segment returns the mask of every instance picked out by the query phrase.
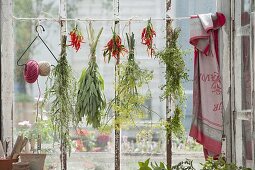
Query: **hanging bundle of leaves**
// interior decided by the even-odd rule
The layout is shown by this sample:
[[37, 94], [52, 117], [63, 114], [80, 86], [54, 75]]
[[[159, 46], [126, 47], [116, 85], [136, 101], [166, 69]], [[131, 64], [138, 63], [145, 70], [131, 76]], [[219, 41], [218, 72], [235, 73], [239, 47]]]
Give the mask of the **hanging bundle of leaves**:
[[51, 103], [50, 117], [54, 130], [55, 134], [58, 138], [62, 140], [69, 150], [69, 153], [71, 149], [70, 138], [70, 124], [75, 118], [74, 110], [73, 106], [75, 98], [76, 86], [75, 80], [73, 76], [71, 67], [68, 63], [66, 56], [67, 56], [66, 51], [66, 36], [62, 36], [61, 45], [61, 51], [60, 58], [56, 66], [52, 70], [50, 78], [51, 82], [45, 93], [45, 98], [44, 103], [49, 100]]
[[96, 62], [96, 47], [100, 36], [103, 30], [103, 28], [101, 28], [96, 38], [94, 36], [94, 30], [90, 24], [88, 31], [89, 42], [90, 48], [90, 58], [89, 65], [87, 69], [83, 69], [79, 82], [79, 86], [76, 106], [77, 122], [81, 121], [84, 116], [86, 116], [87, 125], [91, 125], [95, 128], [98, 128], [100, 125], [103, 109], [104, 111], [106, 104], [106, 102], [104, 94], [104, 81], [102, 77], [99, 72], [98, 66]]
[[151, 79], [152, 81], [152, 72], [145, 69], [140, 68], [137, 62], [135, 61], [134, 52], [135, 42], [134, 35], [133, 32], [130, 36], [126, 33], [129, 51], [128, 61], [121, 64], [120, 63], [118, 68], [119, 76], [119, 80], [116, 85], [117, 93], [116, 100], [118, 101], [113, 104], [113, 110], [117, 112], [118, 116], [115, 123], [120, 123], [122, 127], [125, 126], [134, 125], [135, 121], [134, 119], [140, 118], [144, 117], [146, 109], [144, 108], [144, 104], [146, 100], [150, 97], [150, 94], [141, 94], [140, 90], [144, 85], [148, 84]]
[[171, 120], [171, 124], [167, 124], [167, 128], [169, 128], [176, 134], [183, 132], [182, 117], [183, 119], [183, 112], [182, 110], [184, 106], [185, 97], [184, 90], [182, 85], [182, 81], [186, 81], [188, 80], [188, 76], [186, 67], [185, 62], [183, 58], [184, 53], [177, 44], [178, 36], [179, 38], [180, 29], [175, 29], [171, 31], [171, 36], [169, 40], [168, 38], [168, 44], [166, 48], [155, 55], [160, 59], [160, 61], [166, 65], [165, 76], [166, 83], [160, 87], [163, 91], [163, 93], [161, 97], [162, 100], [166, 99], [167, 97], [171, 97], [171, 100], [175, 101], [175, 106], [174, 115]]

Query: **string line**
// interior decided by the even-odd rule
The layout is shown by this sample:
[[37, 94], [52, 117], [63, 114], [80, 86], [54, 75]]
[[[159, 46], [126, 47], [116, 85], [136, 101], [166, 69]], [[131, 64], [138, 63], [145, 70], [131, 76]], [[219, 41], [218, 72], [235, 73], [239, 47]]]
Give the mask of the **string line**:
[[36, 108], [37, 106], [36, 111], [36, 123], [38, 121], [39, 111], [39, 103], [41, 95], [41, 92], [38, 80], [37, 78], [38, 93], [39, 91], [38, 95], [37, 104]]
[[[96, 21], [147, 21], [150, 19], [148, 18], [139, 18], [135, 17], [127, 18], [118, 18], [114, 19], [110, 18], [109, 19], [105, 18], [101, 19], [89, 18], [83, 18], [85, 19], [79, 18], [54, 18], [40, 17], [36, 18], [30, 17], [31, 18], [22, 17], [18, 17], [14, 16], [12, 17], [16, 20], [32, 20], [43, 21], [41, 20], [49, 21], [53, 21], [57, 22], [64, 21], [77, 21], [81, 22]], [[151, 18], [151, 20], [159, 21], [174, 20], [183, 20], [190, 19], [190, 17], [180, 17], [172, 18], [168, 17], [170, 18]]]

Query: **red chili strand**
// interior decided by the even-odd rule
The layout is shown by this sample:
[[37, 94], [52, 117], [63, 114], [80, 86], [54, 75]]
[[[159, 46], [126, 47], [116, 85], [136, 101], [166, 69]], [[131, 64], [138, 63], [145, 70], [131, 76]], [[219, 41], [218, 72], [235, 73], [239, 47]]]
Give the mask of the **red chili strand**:
[[[122, 41], [119, 35], [116, 35], [114, 31], [113, 33], [113, 37], [109, 40], [107, 44], [104, 48], [104, 58], [107, 56], [113, 57], [117, 60], [117, 64], [119, 62], [120, 54], [123, 55], [127, 52], [127, 50], [124, 46], [123, 44], [122, 46]], [[110, 61], [110, 57], [109, 59], [108, 63]], [[105, 59], [103, 60], [107, 61]]]
[[81, 43], [84, 43], [84, 38], [80, 30], [76, 27], [74, 28], [73, 29], [69, 34], [70, 36], [70, 41], [68, 42], [72, 43], [67, 46], [72, 46], [72, 49], [73, 47], [76, 51], [77, 53], [81, 46]]
[[155, 35], [156, 37], [156, 33], [150, 20], [149, 20], [147, 26], [145, 28], [144, 27], [142, 31], [141, 38], [142, 42], [141, 43], [147, 46], [148, 55], [152, 57], [152, 56], [155, 52], [154, 48], [153, 47], [153, 39]]

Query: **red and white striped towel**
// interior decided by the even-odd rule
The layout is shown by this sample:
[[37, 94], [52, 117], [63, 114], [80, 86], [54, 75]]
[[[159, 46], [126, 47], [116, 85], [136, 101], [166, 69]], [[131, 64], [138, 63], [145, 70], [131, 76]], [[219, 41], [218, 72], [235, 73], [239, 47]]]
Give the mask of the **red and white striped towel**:
[[190, 42], [194, 47], [194, 69], [193, 92], [193, 118], [190, 132], [190, 136], [196, 139], [197, 142], [203, 145], [206, 159], [208, 155], [215, 157], [220, 154], [221, 150], [221, 140], [223, 132], [222, 109], [222, 87], [220, 74], [219, 67], [218, 44], [218, 28], [225, 24], [225, 19], [224, 15], [220, 13], [216, 13], [217, 15], [217, 20], [212, 20], [212, 14], [204, 14], [196, 16], [192, 16], [190, 20], [191, 27], [190, 28]]

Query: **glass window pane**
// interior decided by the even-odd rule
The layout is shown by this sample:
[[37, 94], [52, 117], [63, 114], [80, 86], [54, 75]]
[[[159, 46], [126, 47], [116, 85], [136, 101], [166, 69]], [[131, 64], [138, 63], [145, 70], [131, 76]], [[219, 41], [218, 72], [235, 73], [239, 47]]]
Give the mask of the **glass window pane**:
[[190, 1], [184, 0], [173, 0], [172, 2], [174, 7], [172, 12], [173, 12], [174, 17], [189, 17], [190, 15], [194, 15], [208, 13], [212, 13], [216, 12], [216, 1], [214, 0], [206, 0], [208, 1], [200, 0], [188, 0]]
[[[23, 68], [16, 66], [15, 77], [15, 100], [14, 131], [16, 137], [19, 133], [36, 134], [42, 131], [42, 146], [43, 152], [48, 152], [46, 163], [46, 167], [51, 168], [60, 168], [59, 155], [59, 144], [55, 143], [54, 149], [52, 146], [54, 136], [51, 130], [47, 124], [49, 121], [49, 106], [39, 109], [39, 118], [43, 119], [40, 125], [35, 123], [37, 100], [39, 94], [38, 85], [25, 83], [23, 79]], [[85, 122], [79, 131], [72, 129], [72, 153], [70, 159], [68, 156], [68, 165], [69, 169], [79, 169], [84, 168], [105, 169], [109, 170], [114, 169], [114, 133], [110, 132], [109, 134], [101, 133], [90, 127], [85, 126]], [[148, 57], [145, 46], [141, 44], [141, 29], [146, 26], [146, 21], [131, 21], [130, 26], [128, 21], [120, 21], [120, 34], [126, 47], [125, 33], [129, 31], [135, 32], [136, 46], [136, 56], [140, 66], [154, 71], [154, 78], [149, 85], [152, 95], [152, 99], [146, 102], [147, 106], [160, 115], [148, 111], [148, 116], [146, 119], [138, 120], [139, 128], [143, 129], [147, 125], [151, 123], [157, 123], [160, 118], [165, 118], [165, 102], [160, 101], [159, 97], [161, 93], [159, 86], [164, 83], [164, 78], [163, 73], [165, 68], [155, 59]], [[152, 160], [165, 162], [165, 135], [163, 129], [159, 129], [153, 131], [150, 138], [145, 141], [136, 141], [136, 137], [139, 132], [134, 126], [130, 129], [122, 129], [122, 156], [121, 160], [123, 169], [137, 168], [137, 161], [145, 161], [148, 157], [152, 157]], [[67, 12], [68, 18], [89, 18], [102, 19], [106, 18], [110, 19], [113, 17], [112, 0], [67, 0]], [[165, 1], [147, 0], [138, 1], [136, 0], [128, 1], [120, 0], [120, 17], [125, 19], [133, 17], [142, 18], [165, 18]], [[108, 21], [96, 21], [92, 23], [97, 32], [102, 25], [105, 28], [98, 44], [97, 53], [97, 61], [101, 72], [105, 81], [105, 93], [108, 101], [114, 97], [114, 61], [109, 64], [104, 62], [102, 52], [103, 47], [111, 37], [112, 33], [111, 28], [114, 22]], [[18, 17], [48, 17], [58, 18], [58, 13], [59, 1], [30, 1], [32, 0], [20, 1], [16, 0], [14, 3], [14, 14]], [[89, 49], [86, 30], [87, 22], [71, 21], [68, 24], [68, 33], [76, 23], [81, 29], [85, 36], [85, 42], [82, 46], [80, 51], [75, 53], [73, 49], [67, 48], [68, 59], [72, 66], [75, 76], [79, 79], [82, 69], [88, 66], [89, 53]], [[184, 136], [183, 138], [174, 137], [173, 141], [174, 159], [174, 163], [190, 158], [195, 154], [199, 161], [203, 160], [203, 156], [201, 153], [201, 147], [188, 137]], [[19, 57], [36, 35], [34, 28], [37, 22], [23, 21], [15, 21], [15, 47], [16, 57]], [[59, 23], [54, 21], [40, 21], [46, 31], [40, 34], [55, 55], [59, 57], [60, 47]], [[195, 0], [189, 2], [188, 11], [176, 1], [174, 9], [175, 13], [174, 17], [184, 16], [188, 16], [192, 14], [214, 12], [216, 5], [214, 1], [210, 1], [210, 5], [203, 6], [204, 2]], [[46, 60], [55, 66], [56, 62], [40, 40], [35, 43], [21, 61], [21, 63], [25, 63], [29, 58], [38, 61]], [[155, 43], [158, 50], [163, 49], [165, 44], [165, 21], [162, 20], [152, 21], [157, 34]], [[182, 30], [180, 37], [179, 43], [184, 50], [191, 48], [187, 41], [189, 37], [189, 25], [188, 20], [178, 21], [173, 23], [175, 27], [179, 26]], [[187, 96], [187, 103], [185, 124], [185, 128], [188, 133], [191, 121], [192, 99], [192, 81], [185, 83], [185, 89]], [[189, 72], [190, 77], [193, 77], [192, 52], [185, 58]], [[44, 93], [46, 77], [40, 77], [38, 80], [39, 87], [42, 95]], [[149, 90], [146, 87], [143, 91]], [[198, 7], [197, 4], [203, 4]], [[41, 99], [38, 104], [41, 105]], [[181, 156], [176, 153], [181, 153]]]
[[41, 18], [48, 17], [52, 18], [56, 18], [58, 17], [59, 1], [51, 0], [21, 0], [23, 1], [18, 0], [14, 0], [13, 3], [13, 9], [14, 16], [19, 17], [28, 17], [37, 18], [37, 17]]
[[165, 16], [165, 1], [149, 0], [141, 0], [137, 1], [133, 0], [128, 1], [124, 0], [120, 0], [120, 17], [123, 18], [146, 18], [164, 18]]
[[113, 17], [113, 9], [112, 4], [113, 6], [113, 1], [111, 0], [67, 0], [67, 9], [68, 7], [67, 16], [69, 18], [75, 18], [90, 19], [88, 18], [97, 19], [112, 19]]

